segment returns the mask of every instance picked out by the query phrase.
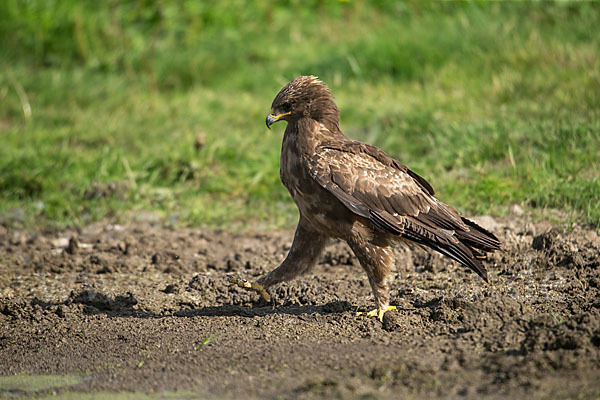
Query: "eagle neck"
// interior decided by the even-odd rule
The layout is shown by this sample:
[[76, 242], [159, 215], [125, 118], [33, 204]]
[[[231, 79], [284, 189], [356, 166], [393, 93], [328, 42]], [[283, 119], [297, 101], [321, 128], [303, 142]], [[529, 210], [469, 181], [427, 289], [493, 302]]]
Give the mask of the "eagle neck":
[[337, 137], [344, 137], [337, 125], [333, 127], [328, 126], [322, 122], [319, 122], [311, 118], [301, 118], [289, 122], [285, 131], [283, 141], [283, 148], [292, 148], [301, 153], [312, 153], [321, 142]]
[[306, 125], [302, 119], [289, 121], [286, 129], [284, 133], [282, 151], [284, 152], [287, 150], [298, 154], [309, 151], [310, 144], [313, 140], [300, 132], [307, 132], [308, 125]]

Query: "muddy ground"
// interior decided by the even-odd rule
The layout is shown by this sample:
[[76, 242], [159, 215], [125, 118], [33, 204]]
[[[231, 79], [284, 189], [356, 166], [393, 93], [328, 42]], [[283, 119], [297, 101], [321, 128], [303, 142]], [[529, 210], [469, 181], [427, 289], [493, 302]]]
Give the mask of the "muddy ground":
[[275, 267], [287, 253], [294, 232], [234, 233], [201, 229], [173, 229], [140, 222], [125, 226], [103, 223], [65, 231], [22, 231], [0, 227], [0, 376], [19, 375], [33, 383], [36, 375], [68, 376], [67, 383], [45, 386], [0, 384], [0, 397], [21, 397], [131, 391], [148, 397], [253, 398], [504, 398], [509, 397], [596, 398], [600, 397], [600, 235], [592, 228], [576, 227], [572, 230], [515, 216], [501, 219], [483, 218], [478, 220], [504, 240], [505, 251], [492, 255], [487, 265], [491, 284], [487, 286], [474, 274], [437, 255], [418, 249], [411, 251], [398, 250], [397, 270], [391, 283], [391, 300], [400, 310], [388, 313], [382, 322], [354, 314], [374, 306], [366, 278], [349, 249], [340, 242], [330, 247], [312, 274], [272, 290], [273, 304], [264, 303], [258, 296], [227, 284], [227, 274], [253, 279]]

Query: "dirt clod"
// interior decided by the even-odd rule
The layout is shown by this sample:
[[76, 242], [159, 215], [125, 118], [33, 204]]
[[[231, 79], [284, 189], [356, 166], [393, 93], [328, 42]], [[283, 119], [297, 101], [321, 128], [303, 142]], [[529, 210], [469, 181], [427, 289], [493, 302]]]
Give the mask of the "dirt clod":
[[79, 247], [79, 243], [77, 239], [74, 236], [69, 239], [68, 247], [67, 245], [66, 250], [66, 252], [72, 255], [76, 253]]
[[391, 332], [392, 332], [400, 328], [401, 324], [401, 317], [398, 312], [394, 311], [389, 311], [384, 314], [382, 324], [383, 322], [383, 327], [386, 331]]
[[532, 248], [539, 251], [551, 249], [556, 242], [557, 237], [559, 233], [554, 229], [551, 230], [544, 233], [534, 237], [532, 243]]
[[163, 293], [168, 294], [177, 293], [179, 288], [177, 284], [169, 284], [162, 290], [161, 290]]

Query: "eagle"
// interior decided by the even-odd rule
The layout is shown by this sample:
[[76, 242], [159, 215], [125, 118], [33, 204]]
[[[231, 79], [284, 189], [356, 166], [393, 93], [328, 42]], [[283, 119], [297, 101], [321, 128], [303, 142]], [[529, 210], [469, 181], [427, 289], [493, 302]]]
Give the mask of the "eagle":
[[487, 273], [482, 261], [486, 253], [500, 249], [501, 244], [497, 237], [474, 222], [463, 217], [452, 207], [435, 198], [432, 186], [422, 177], [394, 159], [377, 147], [347, 138], [340, 129], [339, 112], [329, 88], [315, 76], [300, 76], [284, 86], [276, 96], [266, 119], [267, 128], [279, 121], [287, 121], [287, 126], [283, 137], [280, 164], [280, 177], [299, 210], [299, 220], [289, 253], [279, 266], [254, 282], [230, 278], [232, 283], [258, 292], [269, 302], [267, 288], [295, 278], [310, 271], [316, 264], [325, 246], [333, 239], [341, 239], [349, 245], [366, 273], [377, 307], [366, 314], [382, 320], [384, 313], [395, 308], [389, 304], [388, 284], [387, 280], [394, 264], [394, 255], [390, 248], [396, 244], [414, 244], [432, 249], [469, 268], [487, 282]]

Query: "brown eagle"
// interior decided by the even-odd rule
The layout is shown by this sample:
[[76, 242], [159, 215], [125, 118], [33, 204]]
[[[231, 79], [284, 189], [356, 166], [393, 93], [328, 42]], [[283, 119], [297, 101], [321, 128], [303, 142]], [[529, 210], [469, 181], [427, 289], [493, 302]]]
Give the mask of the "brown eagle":
[[265, 299], [270, 300], [265, 288], [297, 277], [314, 267], [323, 249], [331, 239], [338, 238], [347, 242], [367, 274], [378, 308], [366, 314], [382, 319], [384, 313], [394, 307], [389, 305], [387, 278], [395, 261], [390, 246], [397, 242], [412, 243], [431, 248], [471, 269], [487, 282], [487, 272], [481, 261], [487, 252], [499, 249], [501, 244], [495, 236], [473, 222], [459, 215], [456, 210], [435, 198], [433, 188], [425, 179], [392, 158], [379, 148], [347, 138], [341, 131], [339, 125], [339, 111], [327, 86], [314, 76], [300, 76], [283, 87], [274, 100], [266, 120], [267, 127], [280, 120], [287, 121], [281, 152], [280, 177], [299, 209], [300, 217], [291, 248], [282, 264], [255, 282], [234, 279], [230, 280], [243, 287], [260, 292]]

